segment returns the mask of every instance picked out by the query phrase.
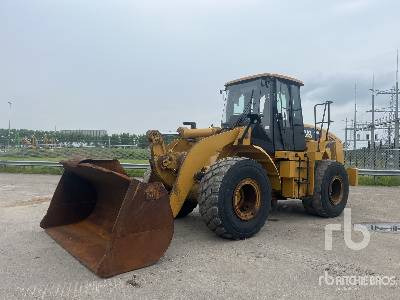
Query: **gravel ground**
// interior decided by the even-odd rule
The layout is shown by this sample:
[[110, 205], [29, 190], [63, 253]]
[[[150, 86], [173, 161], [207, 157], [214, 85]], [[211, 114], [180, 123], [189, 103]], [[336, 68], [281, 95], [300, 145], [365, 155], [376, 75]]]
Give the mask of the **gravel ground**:
[[[56, 244], [38, 225], [45, 212], [60, 176], [44, 175], [0, 174], [0, 298], [57, 299], [119, 299], [123, 298], [140, 299], [167, 299], [176, 298], [185, 299], [268, 298], [309, 299], [364, 298], [397, 299], [400, 291], [400, 234], [372, 233], [368, 247], [359, 251], [350, 250], [345, 244], [343, 229], [333, 234], [333, 251], [324, 250], [325, 237], [324, 226], [330, 223], [343, 224], [343, 216], [330, 220], [306, 215], [299, 201], [280, 201], [277, 211], [272, 212], [266, 226], [253, 238], [241, 241], [229, 241], [218, 238], [204, 226], [197, 210], [187, 218], [175, 221], [175, 234], [169, 249], [156, 265], [104, 280], [98, 278]], [[352, 222], [400, 222], [400, 188], [372, 187], [351, 188], [349, 205], [352, 209]], [[367, 276], [368, 280], [381, 276], [394, 276], [393, 285], [357, 286], [329, 285], [329, 280], [319, 278], [326, 273], [330, 276]], [[361, 234], [353, 233], [354, 240], [360, 240]]]

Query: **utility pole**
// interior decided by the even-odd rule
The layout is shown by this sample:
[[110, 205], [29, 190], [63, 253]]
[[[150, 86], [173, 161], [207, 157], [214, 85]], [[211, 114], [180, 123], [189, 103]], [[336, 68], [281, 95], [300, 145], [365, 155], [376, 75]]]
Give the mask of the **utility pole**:
[[10, 101], [8, 101], [9, 107], [9, 114], [8, 135], [8, 148], [10, 148], [11, 131], [11, 118], [12, 102]]
[[345, 127], [345, 150], [347, 150], [347, 147], [348, 143], [347, 145], [348, 141], [347, 143], [348, 139], [348, 134], [347, 136], [348, 132], [347, 134], [348, 128], [348, 120], [346, 116], [345, 122], [346, 126]]
[[[392, 147], [392, 142], [391, 138], [392, 130], [392, 124], [390, 121], [388, 124], [388, 141], [389, 149], [393, 148]], [[390, 108], [389, 119], [391, 120], [393, 117], [394, 107], [393, 109], [394, 98], [394, 94], [391, 94], [390, 97], [391, 97], [390, 102]]]
[[395, 110], [395, 136], [394, 147], [395, 149], [399, 149], [399, 118], [398, 114], [399, 110], [399, 93], [398, 74], [399, 64], [399, 60], [398, 49], [397, 52], [397, 58], [396, 77], [396, 85], [395, 89], [396, 89], [395, 93], [396, 97]]
[[372, 108], [371, 133], [371, 141], [372, 149], [375, 149], [375, 97], [374, 80], [374, 75], [373, 73], [372, 86], [372, 90], [371, 88], [372, 94], [372, 103], [371, 101]]
[[354, 116], [353, 133], [353, 150], [356, 150], [356, 136], [357, 128], [356, 130], [357, 124], [357, 82], [355, 82], [354, 91]]

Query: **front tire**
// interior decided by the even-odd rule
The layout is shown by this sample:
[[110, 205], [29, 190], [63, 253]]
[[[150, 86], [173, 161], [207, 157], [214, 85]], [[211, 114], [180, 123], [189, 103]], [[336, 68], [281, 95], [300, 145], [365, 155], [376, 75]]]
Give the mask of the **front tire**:
[[314, 185], [314, 191], [313, 196], [303, 199], [303, 205], [307, 212], [311, 214], [317, 215], [322, 217], [331, 218], [339, 216], [347, 205], [349, 190], [349, 185], [348, 176], [343, 164], [330, 160], [324, 160], [316, 162]]
[[267, 219], [271, 205], [271, 186], [267, 175], [265, 171], [259, 163], [251, 159], [234, 157], [223, 159], [217, 162], [209, 168], [200, 183], [199, 204], [199, 210], [202, 217], [208, 228], [221, 237], [235, 240], [249, 238], [258, 232], [264, 225]]

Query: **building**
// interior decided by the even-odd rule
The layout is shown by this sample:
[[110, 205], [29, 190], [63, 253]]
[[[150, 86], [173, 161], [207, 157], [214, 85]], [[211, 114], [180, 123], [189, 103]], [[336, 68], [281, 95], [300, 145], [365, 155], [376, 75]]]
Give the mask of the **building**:
[[82, 130], [78, 129], [80, 130], [60, 130], [61, 135], [62, 134], [69, 135], [76, 134], [93, 137], [102, 137], [107, 136], [107, 131], [105, 130]]

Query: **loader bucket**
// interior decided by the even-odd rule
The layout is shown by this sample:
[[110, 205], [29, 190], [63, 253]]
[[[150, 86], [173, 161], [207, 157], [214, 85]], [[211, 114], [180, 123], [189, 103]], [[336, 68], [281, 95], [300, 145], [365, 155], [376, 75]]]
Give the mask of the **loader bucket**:
[[173, 218], [169, 202], [168, 194], [162, 184], [157, 182], [146, 184], [127, 176], [117, 160], [82, 160], [61, 162], [64, 167], [64, 172], [54, 194], [47, 212], [40, 225], [52, 238], [71, 254], [92, 271], [101, 277], [108, 277], [150, 265], [159, 260], [169, 246], [173, 233]]

